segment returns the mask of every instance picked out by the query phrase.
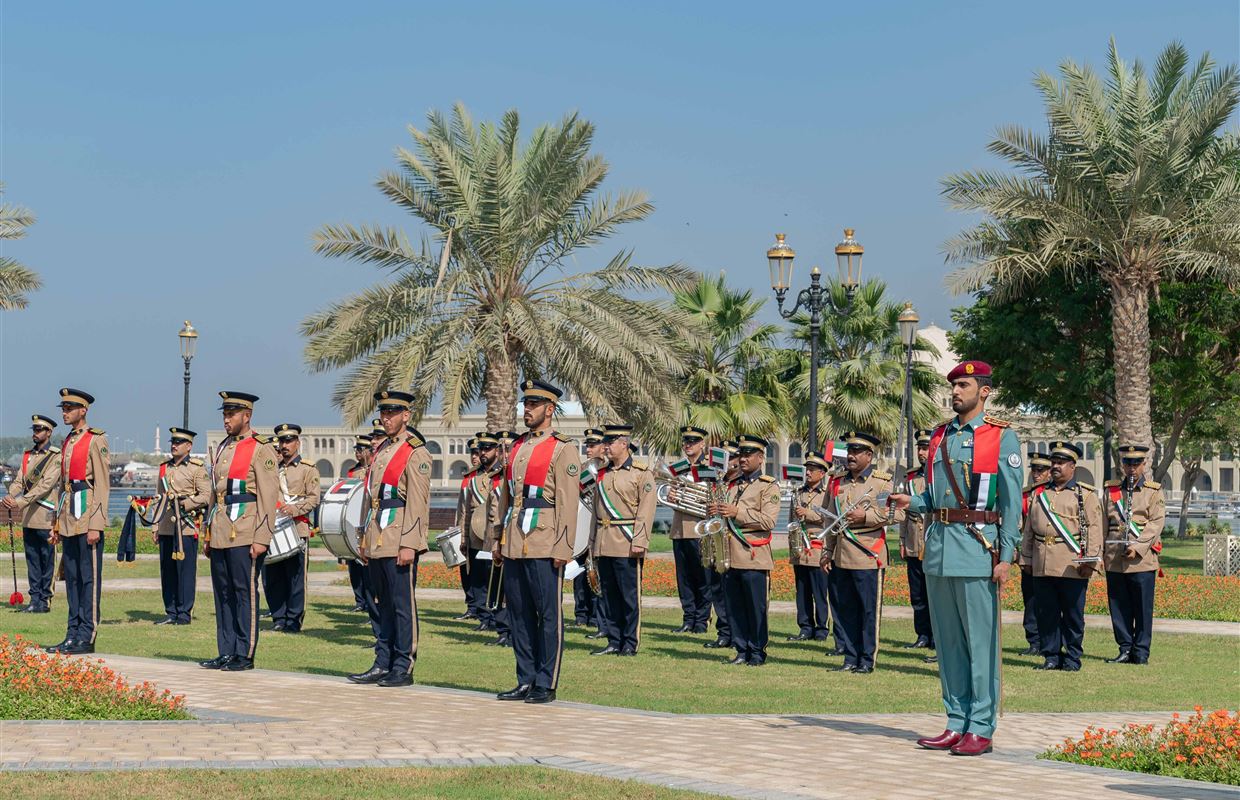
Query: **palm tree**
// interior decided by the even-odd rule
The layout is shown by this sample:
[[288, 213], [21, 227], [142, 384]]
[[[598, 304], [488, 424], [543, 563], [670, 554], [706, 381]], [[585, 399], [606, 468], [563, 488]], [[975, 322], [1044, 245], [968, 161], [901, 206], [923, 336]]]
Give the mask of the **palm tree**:
[[[41, 281], [36, 273], [10, 257], [0, 255], [0, 310], [15, 310], [25, 308], [28, 302], [26, 295], [41, 288]], [[0, 240], [15, 240], [25, 237], [25, 229], [35, 222], [34, 216], [26, 209], [5, 203], [0, 205]], [[0, 194], [4, 185], [0, 182]]]
[[[873, 278], [859, 285], [845, 314], [824, 314], [819, 339], [820, 429], [833, 437], [854, 429], [873, 433], [894, 449], [901, 429], [901, 412], [904, 384], [905, 352], [897, 327], [902, 306], [885, 299], [886, 284]], [[913, 345], [912, 390], [914, 427], [928, 427], [943, 417], [933, 394], [944, 380], [927, 361], [939, 353], [932, 343], [918, 336]], [[809, 407], [809, 360], [810, 322], [808, 314], [799, 313], [792, 318], [794, 340], [801, 343], [801, 348], [789, 353], [796, 359], [792, 390], [799, 408]], [[846, 291], [838, 279], [828, 279], [824, 288], [839, 309], [848, 304]], [[796, 435], [805, 436], [808, 421], [798, 415]]]
[[[540, 126], [523, 144], [517, 111], [508, 111], [498, 124], [476, 124], [459, 103], [449, 117], [431, 111], [426, 132], [410, 127], [415, 149], [397, 149], [399, 171], [383, 174], [376, 183], [385, 196], [425, 224], [431, 231], [414, 247], [400, 230], [378, 226], [326, 225], [314, 235], [314, 248], [319, 254], [372, 264], [392, 271], [392, 278], [310, 316], [302, 324], [308, 363], [316, 371], [350, 367], [332, 398], [351, 425], [360, 422], [372, 407], [371, 393], [385, 387], [405, 387], [418, 398], [421, 412], [438, 394], [445, 422], [452, 425], [479, 396], [486, 401], [488, 427], [514, 428], [520, 374], [554, 379], [576, 393], [591, 418], [620, 417], [666, 426], [678, 403], [677, 380], [695, 336], [686, 314], [667, 301], [636, 296], [677, 290], [691, 284], [696, 274], [681, 266], [649, 267], [633, 265], [630, 252], [619, 252], [597, 271], [569, 272], [581, 252], [607, 238], [623, 224], [644, 219], [654, 210], [643, 193], [598, 194], [609, 167], [600, 155], [590, 153], [594, 126], [570, 113], [558, 124]], [[432, 235], [443, 247], [435, 256]]]
[[[753, 292], [730, 289], [722, 273], [715, 277], [702, 276], [692, 287], [676, 293], [674, 301], [705, 333], [689, 360], [689, 367], [683, 382], [686, 401], [684, 422], [702, 427], [716, 439], [733, 437], [742, 432], [764, 435], [779, 432], [791, 415], [788, 388], [781, 380], [780, 352], [776, 345], [779, 329], [776, 325], [757, 321], [765, 299], [754, 299]], [[656, 443], [671, 448], [675, 435], [672, 430]]]
[[1050, 273], [1095, 272], [1109, 288], [1114, 349], [1117, 428], [1121, 441], [1151, 442], [1149, 314], [1150, 295], [1166, 280], [1204, 278], [1233, 282], [1240, 278], [1240, 135], [1223, 129], [1240, 99], [1240, 78], [1234, 65], [1218, 69], [1207, 53], [1190, 69], [1186, 48], [1174, 42], [1163, 51], [1149, 76], [1140, 62], [1123, 62], [1112, 40], [1105, 80], [1089, 67], [1063, 61], [1059, 79], [1041, 72], [1034, 82], [1045, 103], [1050, 131], [1044, 136], [1013, 126], [1001, 127], [987, 149], [1012, 165], [1018, 174], [996, 171], [965, 172], [943, 179], [943, 192], [954, 208], [985, 213], [988, 218], [946, 243], [948, 258], [964, 265], [949, 276], [948, 285], [959, 294], [991, 286], [999, 298], [1018, 296]]

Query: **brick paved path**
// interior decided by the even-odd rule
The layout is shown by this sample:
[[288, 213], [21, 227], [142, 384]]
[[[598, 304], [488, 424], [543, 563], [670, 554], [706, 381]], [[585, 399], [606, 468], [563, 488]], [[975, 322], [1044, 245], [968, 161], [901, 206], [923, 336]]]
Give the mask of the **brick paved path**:
[[1011, 714], [1000, 723], [998, 753], [972, 760], [916, 749], [914, 737], [941, 729], [942, 718], [929, 715], [844, 715], [838, 716], [676, 715], [564, 703], [541, 706], [497, 702], [491, 695], [433, 687], [394, 689], [353, 686], [338, 678], [260, 670], [237, 674], [212, 672], [181, 662], [108, 655], [107, 663], [133, 681], [150, 680], [185, 696], [200, 720], [189, 722], [0, 722], [0, 770], [305, 766], [309, 767], [535, 763], [740, 797], [893, 798], [988, 797], [1089, 798], [1236, 798], [1236, 793], [1204, 784], [1036, 761], [1033, 754], [1092, 723], [1116, 726], [1129, 722], [1164, 722], [1170, 714]]

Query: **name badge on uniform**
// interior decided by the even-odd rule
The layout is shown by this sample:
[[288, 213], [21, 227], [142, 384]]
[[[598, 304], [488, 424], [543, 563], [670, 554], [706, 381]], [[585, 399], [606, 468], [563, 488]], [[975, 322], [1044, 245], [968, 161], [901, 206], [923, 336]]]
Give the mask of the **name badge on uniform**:
[[961, 442], [960, 446], [969, 448], [973, 447], [973, 439], [969, 439]]

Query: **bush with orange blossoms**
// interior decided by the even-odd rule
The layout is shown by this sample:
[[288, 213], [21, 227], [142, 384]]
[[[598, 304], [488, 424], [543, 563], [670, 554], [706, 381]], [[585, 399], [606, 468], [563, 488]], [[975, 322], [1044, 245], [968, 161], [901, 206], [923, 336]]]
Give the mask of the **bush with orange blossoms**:
[[1194, 714], [1185, 719], [1174, 713], [1170, 724], [1158, 730], [1154, 725], [1130, 725], [1118, 730], [1088, 727], [1080, 740], [1069, 738], [1042, 756], [1049, 759], [1227, 784], [1240, 785], [1240, 713], [1233, 714], [1228, 710], [1217, 710], [1205, 715], [1201, 706], [1196, 706]]
[[162, 720], [191, 718], [185, 709], [184, 697], [158, 688], [147, 681], [133, 686], [98, 660], [48, 654], [21, 636], [0, 635], [0, 719], [113, 720]]

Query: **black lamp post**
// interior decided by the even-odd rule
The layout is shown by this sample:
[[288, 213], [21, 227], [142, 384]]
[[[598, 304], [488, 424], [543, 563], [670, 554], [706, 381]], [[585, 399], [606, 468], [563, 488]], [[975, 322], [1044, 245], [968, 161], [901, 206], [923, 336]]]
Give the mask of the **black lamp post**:
[[184, 429], [189, 429], [189, 404], [190, 366], [191, 361], [194, 356], [198, 337], [198, 333], [187, 319], [178, 335], [180, 342], [181, 353], [184, 364], [184, 394], [183, 425]]
[[[905, 351], [904, 390], [902, 401], [901, 436], [905, 441], [904, 453], [906, 469], [914, 469], [914, 430], [911, 403], [911, 369], [913, 349], [916, 338], [919, 317], [914, 310], [911, 302], [906, 302], [903, 310], [898, 319], [899, 334]], [[901, 448], [897, 447], [897, 459], [899, 458]]]
[[817, 416], [819, 404], [817, 371], [821, 314], [826, 309], [838, 314], [846, 314], [859, 283], [864, 249], [854, 238], [854, 229], [845, 228], [845, 238], [835, 249], [840, 282], [846, 293], [846, 304], [837, 308], [829, 293], [820, 285], [821, 275], [819, 267], [811, 269], [811, 284], [809, 288], [800, 290], [791, 309], [785, 311], [783, 304], [790, 287], [792, 270], [795, 253], [786, 243], [784, 234], [776, 234], [776, 243], [767, 252], [772, 287], [776, 295], [779, 311], [783, 318], [790, 319], [804, 306], [810, 315], [810, 406], [808, 424], [808, 440], [812, 449], [821, 447], [817, 433]]

